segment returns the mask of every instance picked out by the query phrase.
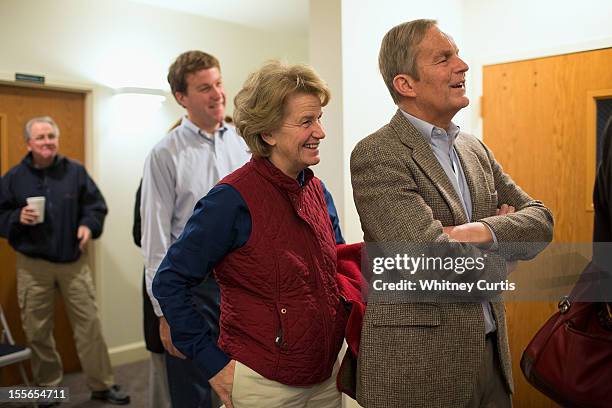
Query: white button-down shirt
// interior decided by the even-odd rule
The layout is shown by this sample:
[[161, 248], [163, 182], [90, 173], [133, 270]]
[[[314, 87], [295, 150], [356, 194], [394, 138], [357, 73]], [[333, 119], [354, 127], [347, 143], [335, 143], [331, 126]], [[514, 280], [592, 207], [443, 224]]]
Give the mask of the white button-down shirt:
[[163, 315], [158, 302], [152, 294], [151, 288], [154, 276], [170, 245], [178, 239], [192, 213], [196, 203], [221, 179], [247, 162], [251, 157], [245, 142], [237, 133], [233, 126], [225, 124], [211, 135], [200, 129], [185, 116], [180, 125], [163, 138], [152, 150], [146, 160], [143, 175], [140, 212], [142, 220], [142, 250], [146, 272], [146, 288], [157, 316]]

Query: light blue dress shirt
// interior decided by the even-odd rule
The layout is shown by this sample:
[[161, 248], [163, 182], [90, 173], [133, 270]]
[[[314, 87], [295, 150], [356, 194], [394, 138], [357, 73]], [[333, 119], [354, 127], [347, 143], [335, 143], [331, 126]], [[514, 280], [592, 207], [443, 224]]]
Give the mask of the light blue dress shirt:
[[[407, 120], [422, 134], [428, 143], [461, 200], [465, 212], [468, 220], [472, 220], [472, 202], [471, 195], [466, 180], [464, 171], [455, 149], [454, 143], [461, 129], [452, 122], [448, 129], [442, 129], [407, 113], [402, 111]], [[485, 327], [485, 333], [489, 333], [496, 330], [496, 325], [492, 313], [490, 303], [483, 301], [482, 306], [484, 315]], [[489, 228], [493, 236], [495, 242], [497, 242], [494, 232]]]

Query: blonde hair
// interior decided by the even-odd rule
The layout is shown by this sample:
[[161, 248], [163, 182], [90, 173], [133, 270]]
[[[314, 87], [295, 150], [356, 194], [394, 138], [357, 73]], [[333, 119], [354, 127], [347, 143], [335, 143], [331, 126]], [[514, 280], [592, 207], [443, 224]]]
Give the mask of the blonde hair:
[[286, 114], [286, 103], [290, 96], [299, 93], [314, 95], [320, 99], [322, 106], [326, 106], [331, 98], [330, 90], [324, 82], [310, 66], [301, 64], [291, 65], [285, 64], [278, 61], [268, 61], [258, 70], [249, 76], [235, 98], [234, 122], [239, 133], [244, 139], [252, 154], [259, 157], [269, 157], [271, 153], [271, 147], [262, 139], [262, 134], [276, 130], [281, 126]]

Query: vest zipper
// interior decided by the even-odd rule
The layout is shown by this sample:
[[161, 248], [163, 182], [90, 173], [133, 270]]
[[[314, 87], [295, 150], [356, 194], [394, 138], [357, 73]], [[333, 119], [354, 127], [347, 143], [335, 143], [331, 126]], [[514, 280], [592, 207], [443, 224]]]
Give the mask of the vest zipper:
[[[328, 295], [320, 278], [320, 273], [315, 273], [315, 289], [320, 290], [324, 296], [317, 296], [318, 302], [323, 313], [322, 320], [323, 320], [324, 354], [324, 362], [327, 363], [329, 356], [331, 337], [328, 319], [328, 313], [329, 305], [327, 301]], [[318, 241], [320, 238], [316, 230], [306, 217], [302, 213], [301, 203], [297, 205], [296, 212], [298, 216], [310, 229]], [[314, 261], [312, 243], [307, 239], [308, 244], [307, 247], [309, 254], [311, 265], [317, 265]], [[325, 266], [325, 262], [324, 259], [319, 267], [320, 271], [321, 272]], [[301, 200], [302, 196], [298, 196], [298, 200]]]
[[317, 285], [321, 288], [319, 289], [325, 293], [324, 299], [322, 301], [320, 296], [319, 298], [319, 302], [321, 306], [321, 310], [324, 310], [323, 317], [324, 334], [325, 346], [325, 357], [324, 361], [327, 362], [329, 358], [330, 340], [330, 331], [328, 319], [328, 313], [327, 311], [329, 307], [327, 300], [327, 294], [326, 294], [322, 284], [323, 283], [319, 281], [320, 277], [318, 273], [316, 277]]
[[[327, 310], [330, 308], [327, 301], [328, 295], [321, 279], [320, 273], [315, 271], [315, 288], [323, 293], [325, 296], [317, 296], [318, 302], [323, 313], [324, 343], [325, 349], [324, 361], [326, 362], [329, 358], [330, 340], [330, 331]], [[311, 264], [316, 265], [314, 261], [312, 244], [309, 242], [308, 246], [307, 246], [311, 263]], [[300, 217], [309, 227], [318, 240], [319, 238], [315, 229], [304, 217]], [[319, 267], [321, 272], [325, 266], [325, 262], [324, 259]]]
[[277, 346], [278, 350], [276, 361], [276, 366], [275, 371], [278, 375], [280, 365], [280, 361], [282, 349], [282, 344], [284, 336], [283, 333], [283, 328], [282, 317], [279, 312], [278, 307], [281, 300], [280, 297], [280, 275], [278, 263], [275, 263], [275, 267], [276, 273], [275, 272], [276, 294], [276, 301], [274, 307], [275, 311], [278, 321], [278, 327], [275, 339], [275, 345]]

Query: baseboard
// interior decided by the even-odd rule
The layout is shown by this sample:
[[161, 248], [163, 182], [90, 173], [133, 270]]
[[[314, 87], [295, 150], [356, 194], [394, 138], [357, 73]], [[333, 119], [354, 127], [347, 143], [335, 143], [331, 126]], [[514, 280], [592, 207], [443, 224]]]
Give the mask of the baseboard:
[[109, 353], [111, 361], [112, 366], [115, 366], [140, 361], [148, 358], [150, 353], [146, 350], [144, 341], [139, 341], [141, 342], [136, 342], [111, 348], [109, 348]]

